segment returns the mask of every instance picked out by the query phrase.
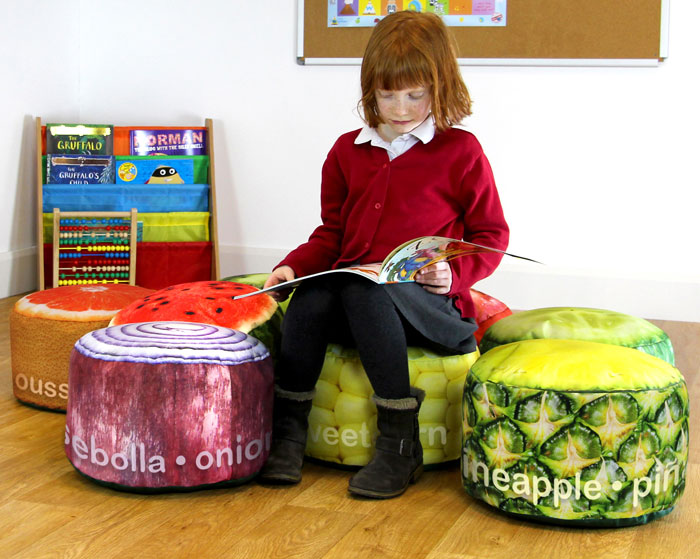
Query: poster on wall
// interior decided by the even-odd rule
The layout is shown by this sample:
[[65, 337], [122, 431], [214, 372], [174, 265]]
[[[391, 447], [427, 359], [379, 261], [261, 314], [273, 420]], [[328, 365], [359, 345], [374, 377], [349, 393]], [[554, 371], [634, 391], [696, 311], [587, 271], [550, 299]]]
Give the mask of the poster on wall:
[[420, 12], [432, 12], [442, 17], [446, 25], [460, 27], [476, 26], [481, 27], [504, 27], [506, 23], [506, 12], [507, 0], [328, 0], [328, 27], [372, 27], [385, 16], [398, 11], [406, 10]]

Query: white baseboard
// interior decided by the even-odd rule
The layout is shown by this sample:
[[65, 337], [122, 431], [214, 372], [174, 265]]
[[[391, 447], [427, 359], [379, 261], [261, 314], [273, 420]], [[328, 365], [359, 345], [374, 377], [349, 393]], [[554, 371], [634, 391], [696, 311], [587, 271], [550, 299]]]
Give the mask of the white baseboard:
[[[513, 309], [523, 310], [554, 306], [570, 306], [609, 309], [649, 319], [653, 319], [700, 322], [700, 278], [686, 278], [682, 279], [627, 277], [567, 270], [546, 266], [504, 262], [493, 275], [478, 283], [475, 287], [501, 300]], [[270, 249], [233, 246], [220, 246], [220, 262], [222, 277], [241, 274], [267, 272], [285, 256], [287, 251], [283, 249]]]
[[[525, 264], [504, 262], [492, 276], [478, 283], [475, 287], [501, 300], [513, 309], [523, 310], [553, 306], [571, 306], [609, 309], [649, 319], [700, 322], [700, 278], [686, 278], [681, 279], [627, 277], [589, 273]], [[36, 273], [36, 248], [0, 253], [0, 298], [36, 290], [38, 285]], [[288, 252], [284, 249], [253, 248], [227, 245], [219, 246], [221, 277], [270, 271]]]
[[38, 288], [36, 247], [22, 249], [8, 252], [0, 253], [0, 297], [7, 297], [36, 290]]

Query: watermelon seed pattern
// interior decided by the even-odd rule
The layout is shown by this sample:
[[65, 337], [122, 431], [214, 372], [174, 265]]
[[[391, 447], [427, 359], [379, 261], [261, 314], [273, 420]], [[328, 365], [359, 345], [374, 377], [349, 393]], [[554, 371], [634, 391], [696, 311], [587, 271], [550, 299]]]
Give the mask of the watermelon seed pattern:
[[219, 282], [203, 281], [170, 286], [141, 299], [119, 312], [112, 324], [143, 322], [158, 320], [186, 321], [217, 325], [232, 328], [251, 335], [259, 340], [270, 349], [273, 359], [276, 359], [281, 333], [282, 313], [272, 298], [266, 295], [239, 300], [234, 300], [238, 294], [251, 292], [257, 289], [248, 285], [224, 281]]

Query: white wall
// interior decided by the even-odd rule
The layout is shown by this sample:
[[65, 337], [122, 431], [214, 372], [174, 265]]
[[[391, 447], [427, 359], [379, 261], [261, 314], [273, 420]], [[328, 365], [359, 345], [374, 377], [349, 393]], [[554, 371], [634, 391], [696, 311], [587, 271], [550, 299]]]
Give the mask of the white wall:
[[4, 2], [0, 21], [0, 211], [0, 297], [35, 289], [36, 254], [35, 215], [36, 194], [35, 177], [35, 115], [40, 114], [46, 119], [59, 119], [69, 121], [79, 118], [79, 67], [78, 60], [79, 44], [71, 38], [79, 35], [78, 0], [56, 2], [28, 0], [24, 2]]
[[[216, 170], [222, 274], [264, 271], [306, 237], [318, 222], [319, 169], [335, 137], [360, 125], [355, 108], [359, 92], [359, 66], [300, 66], [296, 64], [296, 3], [286, 0], [258, 9], [257, 4], [212, 0], [194, 4], [183, 0], [62, 2], [60, 7], [49, 1], [19, 3], [0, 38], [4, 52], [18, 52], [18, 59], [7, 61], [12, 88], [4, 91], [3, 134], [0, 140], [0, 173], [4, 200], [0, 230], [0, 261], [5, 268], [34, 249], [31, 152], [33, 133], [27, 114], [55, 120], [148, 125], [196, 125], [209, 116], [215, 121]], [[546, 267], [506, 260], [493, 276], [477, 286], [519, 309], [553, 305], [597, 306], [653, 318], [700, 321], [700, 261], [698, 255], [698, 147], [697, 73], [700, 42], [693, 24], [700, 19], [700, 5], [693, 2], [671, 12], [669, 59], [656, 68], [466, 67], [462, 70], [475, 102], [475, 114], [465, 123], [476, 133], [492, 163], [512, 232], [511, 250], [546, 262]], [[0, 296], [33, 288], [32, 266], [22, 268], [0, 286]]]

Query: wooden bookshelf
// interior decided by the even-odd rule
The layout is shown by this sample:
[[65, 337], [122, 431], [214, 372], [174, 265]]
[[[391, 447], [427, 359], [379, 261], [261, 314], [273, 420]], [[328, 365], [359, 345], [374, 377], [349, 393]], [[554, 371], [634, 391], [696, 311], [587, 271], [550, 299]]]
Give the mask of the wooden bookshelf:
[[[209, 158], [207, 177], [209, 188], [209, 212], [208, 225], [211, 250], [210, 274], [208, 278], [203, 277], [198, 279], [218, 279], [220, 270], [219, 263], [218, 231], [216, 205], [215, 165], [214, 150], [214, 130], [212, 118], [206, 118], [203, 126], [138, 126], [143, 129], [197, 129], [206, 130], [207, 136], [207, 154]], [[42, 157], [46, 154], [45, 127], [42, 123], [41, 117], [36, 117], [36, 182], [37, 204], [36, 214], [37, 252], [37, 270], [39, 278], [39, 290], [47, 288], [45, 277], [47, 265], [44, 246], [43, 202], [44, 198], [43, 165]], [[116, 137], [137, 126], [120, 126], [114, 125], [115, 136], [114, 155], [129, 155], [129, 153], [123, 153], [124, 148], [117, 146]]]

